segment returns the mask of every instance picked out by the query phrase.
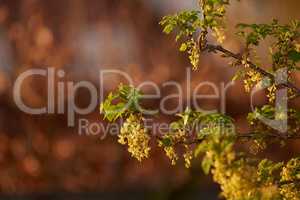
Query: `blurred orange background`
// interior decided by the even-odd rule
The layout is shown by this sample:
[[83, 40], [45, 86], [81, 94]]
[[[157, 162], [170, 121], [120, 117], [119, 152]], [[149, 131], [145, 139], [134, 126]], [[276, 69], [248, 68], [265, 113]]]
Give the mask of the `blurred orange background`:
[[[30, 115], [22, 112], [13, 102], [12, 91], [16, 79], [20, 73], [33, 68], [45, 69], [51, 67], [64, 70], [66, 74], [64, 78], [56, 81], [61, 82], [87, 80], [99, 88], [99, 70], [108, 69], [118, 69], [130, 74], [136, 85], [146, 80], [159, 84], [172, 80], [179, 82], [184, 88], [186, 68], [190, 66], [186, 55], [178, 52], [178, 46], [174, 41], [174, 37], [164, 36], [158, 23], [162, 16], [184, 9], [197, 9], [197, 0], [186, 0], [182, 1], [170, 0], [45, 0], [0, 0], [0, 197], [18, 196], [26, 198], [63, 198], [72, 194], [71, 199], [81, 196], [85, 199], [128, 199], [217, 199], [219, 188], [208, 178], [203, 176], [198, 162], [188, 171], [181, 162], [173, 168], [160, 149], [153, 149], [151, 159], [140, 163], [130, 158], [124, 147], [118, 144], [114, 135], [101, 140], [101, 135], [78, 136], [78, 127], [71, 128], [67, 126], [67, 114], [57, 114]], [[300, 2], [296, 0], [244, 0], [239, 3], [233, 0], [227, 18], [228, 26], [226, 47], [236, 52], [242, 51], [242, 42], [234, 34], [234, 25], [240, 22], [253, 23], [264, 23], [276, 18], [285, 23], [290, 19], [300, 19], [299, 8]], [[200, 70], [192, 73], [192, 87], [202, 81], [223, 82], [228, 83], [236, 70], [227, 66], [230, 61], [211, 55], [203, 55]], [[226, 103], [227, 113], [235, 118], [238, 128], [242, 130], [248, 129], [245, 117], [250, 110], [249, 104], [250, 98], [244, 91], [241, 82], [237, 82], [227, 93]], [[22, 99], [28, 106], [35, 107], [47, 106], [47, 79], [31, 77], [25, 80], [22, 89]], [[282, 149], [272, 148], [263, 155], [279, 160], [293, 155], [299, 148], [296, 141]], [[105, 94], [116, 87], [122, 81], [117, 76], [104, 81]], [[76, 97], [76, 103], [82, 107], [86, 106], [90, 100], [89, 94], [81, 89]], [[206, 108], [220, 108], [220, 101], [203, 100], [199, 103]], [[92, 113], [83, 117], [95, 122], [101, 122], [100, 110], [96, 109]], [[264, 44], [258, 51], [262, 56], [263, 63], [268, 66], [267, 44]], [[257, 105], [263, 105], [266, 101], [263, 94], [257, 97]], [[203, 88], [202, 94], [211, 94], [210, 88]], [[166, 121], [170, 120], [171, 116], [161, 116], [159, 120]], [[165, 88], [161, 91], [166, 95], [173, 92]], [[299, 108], [299, 102], [295, 101], [291, 105]], [[151, 106], [158, 106], [160, 102], [154, 101]], [[300, 77], [296, 74], [294, 79], [299, 82]], [[177, 102], [169, 102], [171, 106]], [[67, 105], [67, 99], [62, 103]]]

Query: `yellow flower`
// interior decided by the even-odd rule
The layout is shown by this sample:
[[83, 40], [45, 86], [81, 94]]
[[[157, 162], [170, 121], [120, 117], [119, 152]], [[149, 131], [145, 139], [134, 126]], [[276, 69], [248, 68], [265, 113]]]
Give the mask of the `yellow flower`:
[[[251, 69], [246, 73], [246, 77], [244, 81], [244, 85], [246, 92], [250, 92], [252, 88], [262, 80], [262, 75], [259, 73]], [[245, 65], [247, 65], [246, 63]]]
[[272, 102], [270, 103], [274, 102], [274, 101], [276, 97], [276, 92], [277, 88], [275, 84], [274, 84], [268, 88], [268, 95], [267, 96], [269, 100], [269, 102]]
[[176, 163], [179, 158], [178, 154], [176, 152], [174, 145], [178, 142], [183, 141], [181, 142], [185, 141], [185, 133], [183, 132], [177, 132], [179, 133], [169, 134], [164, 136], [164, 138], [168, 138], [170, 141], [172, 145], [166, 146], [160, 141], [159, 146], [163, 148], [165, 152], [167, 157], [171, 160], [171, 164], [174, 165], [176, 165]]
[[176, 165], [177, 159], [178, 161], [178, 156], [176, 152], [175, 151], [174, 147], [170, 146], [169, 147], [165, 147], [164, 150], [167, 156], [171, 161], [171, 162], [172, 165]]
[[130, 152], [133, 158], [134, 156], [138, 161], [142, 161], [144, 158], [148, 158], [150, 149], [149, 145], [150, 137], [147, 133], [147, 131], [142, 125], [142, 121], [141, 117], [133, 115], [130, 115], [129, 117], [123, 125], [120, 132], [118, 141], [119, 143], [124, 145], [128, 144], [128, 152]]
[[215, 38], [216, 38], [218, 42], [222, 44], [225, 40], [226, 38], [224, 31], [224, 29], [222, 28], [217, 27], [213, 27], [213, 33], [212, 33]]
[[189, 150], [188, 150], [184, 153], [183, 158], [184, 156], [185, 166], [186, 168], [190, 168], [191, 166], [191, 161], [193, 157], [193, 151]]

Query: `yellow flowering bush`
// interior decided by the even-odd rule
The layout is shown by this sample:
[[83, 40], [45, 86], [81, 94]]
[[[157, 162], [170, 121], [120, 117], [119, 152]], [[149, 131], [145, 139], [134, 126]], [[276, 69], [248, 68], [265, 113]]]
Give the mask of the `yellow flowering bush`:
[[[265, 150], [270, 144], [284, 146], [287, 139], [300, 139], [300, 111], [290, 108], [285, 112], [276, 109], [276, 92], [281, 88], [288, 88], [288, 100], [300, 97], [300, 90], [292, 82], [291, 74], [300, 68], [297, 65], [300, 60], [299, 42], [300, 34], [300, 21], [294, 20], [288, 25], [281, 25], [276, 19], [268, 24], [237, 24], [238, 31], [237, 35], [241, 36], [245, 42], [245, 54], [234, 53], [220, 45], [225, 39], [225, 32], [224, 19], [230, 0], [199, 0], [199, 10], [184, 11], [177, 14], [164, 17], [160, 23], [164, 27], [163, 32], [169, 34], [173, 32], [177, 32], [176, 41], [181, 42], [180, 51], [188, 53], [190, 61], [194, 70], [198, 69], [200, 62], [200, 56], [202, 52], [219, 53], [224, 57], [234, 59], [233, 65], [241, 68], [233, 78], [243, 78], [244, 86], [247, 92], [251, 92], [254, 87], [266, 88], [269, 104], [256, 108], [253, 112], [249, 113], [247, 119], [252, 129], [250, 133], [238, 133], [235, 128], [234, 121], [231, 117], [221, 114], [207, 114], [187, 108], [183, 113], [176, 114], [179, 119], [170, 124], [170, 130], [160, 135], [151, 135], [151, 130], [147, 130], [143, 124], [143, 110], [140, 110], [141, 92], [132, 86], [121, 85], [116, 91], [109, 94], [107, 98], [101, 105], [101, 111], [106, 119], [110, 122], [121, 119], [126, 119], [118, 136], [120, 143], [128, 146], [129, 153], [139, 161], [149, 157], [150, 148], [149, 144], [151, 137], [157, 141], [158, 147], [161, 147], [173, 166], [182, 159], [187, 168], [191, 167], [193, 159], [201, 159], [201, 165], [205, 174], [212, 174], [213, 180], [221, 186], [221, 196], [229, 200], [300, 200], [300, 158], [293, 158], [287, 162], [273, 162], [267, 159], [260, 159], [248, 153], [256, 153]], [[257, 57], [255, 49], [267, 37], [272, 38], [270, 55], [272, 63], [271, 69], [266, 70], [253, 61], [253, 54]], [[267, 125], [260, 120], [262, 118], [269, 120], [287, 120], [287, 130], [283, 133], [273, 127]], [[245, 141], [251, 141], [250, 152], [246, 153], [238, 151], [234, 144]], [[277, 71], [285, 68], [288, 76], [285, 83], [277, 84], [275, 75]], [[218, 44], [210, 44], [207, 39], [209, 33], [213, 34]], [[180, 154], [179, 148], [185, 150]]]

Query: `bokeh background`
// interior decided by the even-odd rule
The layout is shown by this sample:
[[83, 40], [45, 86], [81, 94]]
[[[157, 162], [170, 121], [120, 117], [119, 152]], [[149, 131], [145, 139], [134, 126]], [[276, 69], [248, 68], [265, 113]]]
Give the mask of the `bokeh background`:
[[[64, 79], [55, 80], [61, 82], [86, 80], [91, 82], [99, 89], [99, 69], [118, 69], [130, 74], [136, 85], [148, 79], [158, 84], [171, 80], [178, 81], [185, 89], [186, 79], [186, 68], [190, 66], [186, 55], [178, 52], [178, 46], [174, 41], [174, 37], [164, 36], [158, 23], [162, 16], [184, 9], [197, 8], [197, 0], [23, 0], [0, 0], [0, 197], [18, 199], [218, 199], [219, 187], [212, 183], [211, 179], [202, 174], [199, 162], [195, 161], [194, 166], [190, 169], [185, 169], [183, 162], [172, 167], [160, 149], [153, 149], [152, 158], [141, 163], [131, 159], [124, 147], [117, 144], [115, 136], [110, 136], [101, 141], [101, 135], [78, 136], [78, 127], [71, 128], [67, 126], [67, 114], [57, 114], [31, 115], [21, 112], [13, 100], [12, 93], [14, 82], [20, 73], [32, 68], [43, 68], [52, 67], [66, 71]], [[274, 17], [285, 23], [290, 19], [300, 19], [300, 2], [296, 0], [244, 0], [239, 3], [233, 0], [227, 18], [228, 26], [226, 47], [236, 52], [242, 51], [242, 41], [234, 36], [234, 27], [238, 22], [257, 23], [270, 22]], [[223, 82], [228, 83], [236, 69], [228, 67], [228, 61], [213, 55], [205, 55], [201, 60], [201, 68], [192, 75], [192, 87], [201, 81]], [[250, 98], [244, 91], [241, 82], [238, 82], [228, 90], [226, 101], [227, 114], [235, 118], [238, 127], [242, 132], [248, 129], [245, 117], [250, 110], [249, 103]], [[23, 83], [22, 97], [26, 104], [35, 107], [47, 105], [47, 79], [31, 77]], [[275, 160], [287, 159], [299, 150], [299, 142], [293, 141], [286, 148], [272, 147], [260, 156], [269, 157]], [[76, 97], [76, 103], [84, 108], [90, 100], [88, 92], [81, 89]], [[112, 77], [104, 81], [105, 93], [115, 88], [121, 81], [119, 77]], [[96, 109], [86, 116], [76, 116], [76, 119], [83, 117], [93, 122], [101, 122], [100, 110]], [[203, 100], [198, 104], [208, 108], [220, 108], [220, 100]], [[262, 56], [262, 63], [269, 64], [267, 53], [268, 44], [257, 50]], [[262, 94], [257, 96], [257, 105], [262, 105], [267, 101]], [[201, 94], [211, 94], [210, 87], [201, 89]], [[173, 91], [167, 88], [161, 88], [165, 96]], [[161, 116], [158, 120], [169, 121], [171, 116]], [[299, 107], [299, 103], [295, 100], [290, 106]], [[152, 106], [158, 106], [160, 101], [152, 102]], [[300, 77], [295, 74], [295, 81], [299, 83]], [[177, 103], [169, 101], [170, 107]], [[63, 104], [68, 105], [67, 99]]]

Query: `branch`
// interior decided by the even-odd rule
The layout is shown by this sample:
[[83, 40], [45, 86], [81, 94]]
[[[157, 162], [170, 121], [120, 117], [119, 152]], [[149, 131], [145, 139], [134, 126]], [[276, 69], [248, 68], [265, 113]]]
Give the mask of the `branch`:
[[300, 183], [300, 179], [295, 179], [297, 180], [286, 181], [282, 181], [277, 184], [280, 186], [291, 184], [294, 184], [299, 185]]
[[275, 139], [288, 140], [300, 139], [300, 135], [288, 135], [290, 134], [284, 135], [280, 134], [276, 133], [277, 134], [266, 134], [252, 133], [248, 133], [246, 134], [240, 134], [237, 136], [239, 140], [240, 139], [254, 139], [258, 137], [258, 136], [262, 136], [266, 138], [271, 138]]
[[[206, 44], [206, 46], [203, 51], [207, 50], [209, 52], [213, 52], [215, 53], [220, 52], [227, 56], [227, 57], [231, 57], [239, 61], [243, 61], [242, 55], [240, 54], [236, 54], [226, 49], [219, 45]], [[250, 68], [258, 72], [262, 75], [267, 77], [274, 81], [275, 80], [275, 76], [272, 74], [266, 71], [253, 63], [249, 61], [247, 61], [247, 64], [249, 64]], [[287, 83], [282, 83], [281, 85], [287, 88], [293, 89], [292, 90], [296, 93], [293, 97], [292, 99], [299, 97], [300, 97], [300, 89], [290, 82], [285, 82]]]
[[[236, 139], [237, 137], [237, 140], [247, 139], [249, 140], [253, 140], [257, 139], [258, 136], [263, 136], [264, 138], [268, 138], [284, 140], [296, 140], [300, 139], [300, 135], [287, 135], [287, 136], [279, 134], [266, 134], [252, 133], [239, 133], [241, 134], [237, 134]], [[193, 139], [195, 140], [180, 141], [175, 144], [182, 144], [189, 145], [198, 144], [204, 141], [204, 139]], [[162, 138], [160, 137], [156, 137], [161, 140]]]

